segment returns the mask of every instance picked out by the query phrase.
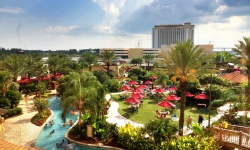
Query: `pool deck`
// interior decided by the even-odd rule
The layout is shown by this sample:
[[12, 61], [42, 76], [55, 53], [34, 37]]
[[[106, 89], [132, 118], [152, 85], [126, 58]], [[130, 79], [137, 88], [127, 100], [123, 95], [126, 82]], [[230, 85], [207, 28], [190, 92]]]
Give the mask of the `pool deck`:
[[[23, 114], [17, 117], [10, 118], [4, 121], [4, 129], [0, 134], [0, 138], [11, 143], [18, 145], [29, 150], [41, 150], [41, 148], [35, 147], [35, 141], [43, 127], [44, 126], [36, 126], [30, 122], [30, 120], [37, 112], [32, 99], [35, 96], [31, 96], [26, 104], [24, 100], [21, 100], [19, 105], [23, 110]], [[119, 104], [115, 102], [112, 102], [110, 107], [107, 121], [111, 123], [117, 123], [119, 127], [120, 126], [124, 126], [125, 124], [129, 123], [135, 126], [143, 126], [143, 125], [132, 121], [120, 115], [118, 111]], [[215, 118], [211, 118], [211, 122], [218, 120], [223, 114], [218, 114]], [[192, 130], [186, 130], [186, 127], [184, 127], [184, 135], [192, 133]], [[206, 120], [204, 121], [203, 122], [203, 126], [206, 126], [208, 121]]]

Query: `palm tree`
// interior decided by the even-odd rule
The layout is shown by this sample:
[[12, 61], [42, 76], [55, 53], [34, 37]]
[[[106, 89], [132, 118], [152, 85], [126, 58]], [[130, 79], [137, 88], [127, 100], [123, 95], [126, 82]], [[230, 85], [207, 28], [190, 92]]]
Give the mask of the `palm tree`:
[[206, 66], [202, 65], [207, 60], [205, 56], [201, 53], [203, 53], [203, 49], [196, 47], [192, 41], [189, 40], [182, 43], [177, 43], [177, 45], [168, 52], [168, 55], [161, 53], [160, 55], [163, 59], [159, 61], [159, 66], [161, 66], [160, 71], [164, 74], [174, 74], [174, 77], [179, 79], [180, 88], [181, 92], [181, 103], [180, 107], [179, 128], [179, 135], [183, 136], [184, 115], [185, 108], [186, 94], [189, 79], [196, 79], [195, 77], [198, 72], [201, 72], [197, 69], [204, 69], [205, 67]]
[[13, 81], [15, 82], [17, 81], [17, 77], [23, 74], [23, 72], [24, 74], [26, 70], [25, 63], [26, 61], [26, 57], [24, 55], [12, 54], [14, 55], [10, 55], [5, 58], [1, 64], [1, 69], [2, 69], [10, 73], [12, 76]]
[[149, 72], [149, 64], [152, 59], [153, 61], [154, 56], [150, 54], [146, 54], [144, 57], [145, 60], [148, 64], [147, 69]]
[[113, 50], [107, 49], [109, 50], [105, 50], [99, 54], [99, 56], [103, 62], [104, 62], [107, 67], [107, 73], [108, 77], [110, 74], [110, 70], [109, 69], [111, 64], [112, 66], [112, 62], [115, 58], [115, 54]]
[[247, 67], [248, 81], [248, 103], [250, 103], [250, 38], [248, 37], [243, 37], [244, 41], [239, 41], [241, 40], [237, 41], [240, 43], [235, 45], [236, 48], [233, 48], [233, 49], [238, 55], [242, 55], [241, 56], [240, 62]]
[[83, 63], [83, 65], [88, 67], [89, 71], [93, 70], [92, 69], [92, 66], [96, 64], [97, 64], [97, 62], [96, 55], [92, 54], [93, 53], [85, 52], [87, 53], [82, 53], [81, 58], [79, 60], [80, 63]]
[[0, 71], [0, 91], [2, 94], [3, 96], [6, 89], [6, 85], [8, 81], [9, 83], [11, 81], [11, 77], [9, 73], [7, 72]]
[[64, 71], [64, 74], [65, 72], [66, 74], [65, 70], [66, 72], [68, 69], [68, 65], [66, 64], [70, 61], [67, 55], [63, 54], [51, 53], [49, 56], [49, 57], [47, 61], [50, 72], [52, 72], [54, 75], [54, 82], [56, 79], [56, 73], [62, 71]]
[[100, 114], [102, 109], [101, 109], [104, 103], [104, 96], [105, 92], [103, 87], [96, 78], [91, 72], [85, 72], [79, 73], [73, 72], [68, 75], [64, 77], [72, 80], [67, 80], [65, 91], [61, 97], [63, 102], [62, 105], [63, 107], [62, 118], [65, 122], [66, 118], [66, 115], [69, 111], [70, 106], [74, 106], [79, 112], [79, 130], [81, 127], [81, 116], [83, 113], [84, 115], [86, 110], [90, 110], [92, 120], [96, 120], [94, 119], [101, 115]]
[[44, 75], [44, 74], [47, 70], [47, 68], [42, 62], [38, 61], [39, 62], [34, 62], [31, 67], [31, 71], [33, 72], [33, 76], [34, 75], [37, 77], [38, 81], [39, 84], [41, 81], [41, 76]]

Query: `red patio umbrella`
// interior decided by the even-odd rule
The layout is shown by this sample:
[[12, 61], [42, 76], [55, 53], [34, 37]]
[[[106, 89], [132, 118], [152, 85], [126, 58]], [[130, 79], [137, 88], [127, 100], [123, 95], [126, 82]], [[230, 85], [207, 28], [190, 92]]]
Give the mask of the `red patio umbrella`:
[[157, 79], [157, 76], [150, 76], [149, 79], [153, 79], [153, 80]]
[[141, 93], [143, 92], [139, 89], [137, 88], [131, 91], [134, 93]]
[[166, 100], [175, 100], [173, 101], [177, 100], [180, 100], [180, 98], [173, 94], [166, 96]]
[[137, 88], [139, 89], [146, 88], [148, 87], [145, 85], [141, 85], [143, 84], [139, 85]]
[[172, 103], [166, 100], [162, 102], [160, 102], [156, 105], [166, 108], [172, 108], [176, 106]]
[[144, 98], [144, 95], [137, 93], [135, 94], [134, 94], [130, 97], [137, 98]]
[[209, 97], [207, 95], [203, 94], [198, 94], [200, 95], [196, 95], [194, 98], [203, 100], [204, 99], [209, 99]]
[[177, 89], [177, 87], [171, 87], [167, 89], [170, 91], [176, 91]]
[[125, 102], [130, 103], [138, 103], [142, 101], [136, 98], [131, 97], [127, 99], [126, 98]]
[[186, 97], [191, 97], [195, 96], [195, 95], [189, 92], [186, 92]]
[[161, 88], [159, 88], [154, 91], [160, 93], [166, 92], [167, 91]]
[[130, 90], [131, 88], [132, 87], [128, 86], [125, 85], [121, 87], [121, 90], [125, 91], [126, 90]]
[[132, 80], [133, 81], [128, 82], [128, 84], [132, 85], [139, 84], [137, 82]]
[[146, 80], [144, 84], [147, 84], [145, 85], [149, 84], [153, 84], [154, 83], [148, 80], [147, 81]]

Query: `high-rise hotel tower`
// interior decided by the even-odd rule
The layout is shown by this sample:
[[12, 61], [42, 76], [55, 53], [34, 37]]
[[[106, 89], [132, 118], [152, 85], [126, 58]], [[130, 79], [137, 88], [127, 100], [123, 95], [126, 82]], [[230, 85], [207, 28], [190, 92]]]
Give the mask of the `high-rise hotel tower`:
[[153, 29], [152, 30], [152, 48], [161, 48], [161, 45], [168, 45], [175, 44], [178, 42], [182, 42], [189, 39], [193, 41], [194, 39], [194, 25], [190, 25], [192, 24], [189, 22], [182, 24], [171, 24], [155, 25]]

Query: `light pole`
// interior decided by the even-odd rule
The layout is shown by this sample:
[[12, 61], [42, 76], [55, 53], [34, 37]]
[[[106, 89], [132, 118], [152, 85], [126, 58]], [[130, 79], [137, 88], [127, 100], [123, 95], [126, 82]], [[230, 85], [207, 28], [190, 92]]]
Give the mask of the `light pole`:
[[210, 83], [210, 88], [209, 101], [209, 111], [208, 122], [208, 126], [210, 129], [210, 124], [211, 110], [211, 99], [212, 93], [211, 95], [212, 85], [212, 68], [211, 70]]

